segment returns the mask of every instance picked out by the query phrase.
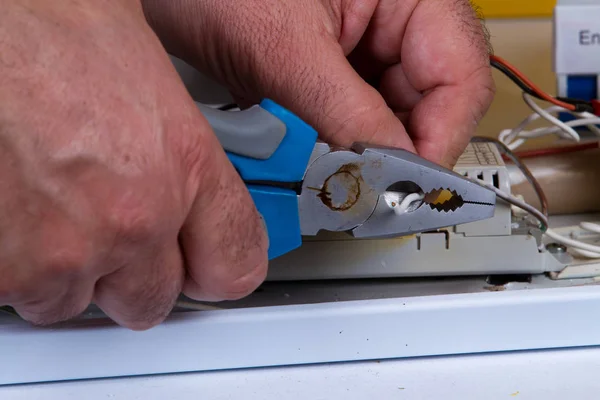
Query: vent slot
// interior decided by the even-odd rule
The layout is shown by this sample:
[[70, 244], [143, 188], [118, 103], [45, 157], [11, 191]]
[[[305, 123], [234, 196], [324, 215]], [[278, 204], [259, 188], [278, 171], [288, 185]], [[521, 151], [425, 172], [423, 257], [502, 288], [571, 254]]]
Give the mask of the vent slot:
[[493, 186], [499, 189], [500, 189], [500, 185], [498, 172], [494, 172], [492, 176], [492, 181]]
[[479, 172], [477, 175], [477, 179], [482, 180], [484, 180], [484, 176], [483, 172]]

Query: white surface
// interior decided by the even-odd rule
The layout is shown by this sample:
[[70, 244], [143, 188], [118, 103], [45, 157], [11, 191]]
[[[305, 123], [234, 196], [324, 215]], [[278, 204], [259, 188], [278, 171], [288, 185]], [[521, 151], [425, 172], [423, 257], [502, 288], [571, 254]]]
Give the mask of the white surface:
[[[596, 3], [595, 5], [556, 5], [554, 18], [555, 40], [555, 72], [559, 74], [595, 74], [600, 73], [600, 4]], [[596, 41], [587, 45], [583, 44], [592, 41], [592, 35], [599, 35]], [[582, 35], [587, 35], [588, 39], [582, 39]], [[587, 34], [582, 32], [587, 30]]]
[[600, 348], [511, 353], [470, 356], [429, 358], [320, 365], [314, 366], [261, 369], [134, 378], [6, 387], [0, 388], [0, 398], [4, 400], [98, 400], [211, 399], [218, 400], [241, 399], [314, 400], [344, 399], [450, 400], [593, 400], [600, 390]]
[[594, 317], [600, 307], [600, 286], [559, 288], [360, 301], [243, 309], [179, 314], [164, 324], [145, 332], [132, 332], [100, 320], [80, 321], [79, 325], [55, 329], [35, 329], [24, 323], [5, 321], [0, 332], [0, 383], [20, 383], [225, 369], [408, 357], [600, 345], [600, 319]]

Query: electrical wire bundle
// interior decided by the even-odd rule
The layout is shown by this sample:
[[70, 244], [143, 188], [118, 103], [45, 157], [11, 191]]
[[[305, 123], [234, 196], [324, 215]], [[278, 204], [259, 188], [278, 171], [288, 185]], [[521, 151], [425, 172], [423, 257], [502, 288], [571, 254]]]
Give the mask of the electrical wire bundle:
[[[491, 66], [502, 72], [523, 90], [523, 99], [535, 113], [525, 119], [515, 129], [502, 131], [498, 139], [474, 138], [475, 141], [490, 141], [496, 143], [501, 152], [516, 164], [534, 188], [541, 205], [541, 211], [517, 198], [492, 187], [498, 196], [513, 205], [524, 210], [537, 219], [540, 224], [540, 228], [545, 235], [555, 241], [571, 248], [571, 252], [576, 255], [588, 258], [600, 258], [600, 246], [587, 243], [574, 236], [566, 237], [549, 228], [548, 223], [548, 207], [546, 197], [540, 185], [522, 161], [513, 151], [524, 143], [527, 139], [555, 134], [562, 138], [576, 142], [580, 142], [580, 136], [574, 128], [585, 126], [600, 138], [600, 129], [595, 125], [600, 125], [600, 102], [596, 100], [587, 101], [567, 98], [553, 97], [542, 90], [516, 68], [500, 57], [492, 55], [490, 59]], [[554, 126], [525, 131], [527, 125], [540, 118], [549, 122]], [[582, 222], [579, 226], [583, 231], [600, 234], [600, 224], [588, 222]], [[568, 122], [561, 121], [554, 114], [558, 113], [569, 113], [577, 118]], [[534, 99], [550, 102], [552, 106], [544, 109], [535, 103]], [[592, 147], [598, 147], [598, 143], [594, 143]]]
[[569, 111], [578, 112], [588, 112], [594, 114], [600, 113], [600, 104], [596, 100], [588, 101], [577, 99], [573, 99], [561, 97], [555, 97], [550, 95], [544, 91], [521, 72], [507, 61], [495, 55], [490, 55], [490, 65], [500, 71], [521, 88], [523, 92], [538, 99], [546, 101]]
[[[528, 106], [535, 112], [522, 121], [516, 128], [502, 131], [499, 136], [499, 140], [513, 150], [517, 149], [529, 139], [555, 134], [564, 139], [576, 142], [580, 142], [580, 134], [573, 128], [585, 126], [600, 138], [600, 130], [596, 125], [600, 125], [600, 103], [597, 99], [589, 101], [551, 96], [540, 88], [516, 68], [500, 57], [492, 55], [490, 59], [491, 65], [503, 73], [523, 90], [523, 98]], [[550, 122], [553, 126], [540, 128], [529, 131], [524, 130], [528, 125], [540, 118]], [[563, 122], [553, 114], [568, 113], [575, 117], [573, 121]], [[543, 100], [554, 105], [544, 109], [535, 103], [534, 99]]]

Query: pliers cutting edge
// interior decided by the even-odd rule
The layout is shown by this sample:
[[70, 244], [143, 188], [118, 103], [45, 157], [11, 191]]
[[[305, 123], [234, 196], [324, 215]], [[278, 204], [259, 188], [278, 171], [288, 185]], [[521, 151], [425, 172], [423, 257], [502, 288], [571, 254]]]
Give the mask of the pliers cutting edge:
[[269, 241], [269, 258], [273, 259], [300, 247], [303, 236], [315, 235], [320, 231], [346, 231], [358, 238], [378, 238], [402, 236], [489, 218], [494, 215], [496, 196], [494, 192], [462, 176], [402, 149], [377, 147], [358, 143], [350, 149], [335, 148], [317, 140], [317, 132], [294, 114], [270, 100], [263, 100], [260, 104], [243, 111], [221, 111], [198, 103], [199, 108], [208, 121], [247, 187], [256, 206], [267, 226]]

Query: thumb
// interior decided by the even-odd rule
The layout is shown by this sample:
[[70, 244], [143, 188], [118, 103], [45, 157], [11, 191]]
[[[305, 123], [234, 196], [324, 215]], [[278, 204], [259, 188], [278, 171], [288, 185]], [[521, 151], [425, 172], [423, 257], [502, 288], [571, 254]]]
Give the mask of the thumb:
[[[183, 252], [187, 271], [187, 275], [183, 286], [183, 293], [189, 297], [199, 300], [213, 301], [238, 299], [249, 294], [261, 284], [266, 275], [268, 262], [267, 258], [268, 238], [259, 214], [249, 193], [237, 172], [227, 158], [216, 137], [211, 133], [203, 136], [202, 143], [195, 147], [201, 149], [201, 161], [197, 162], [190, 174], [195, 194], [189, 213], [180, 233], [180, 242]], [[203, 117], [198, 123], [199, 128], [207, 125]]]

